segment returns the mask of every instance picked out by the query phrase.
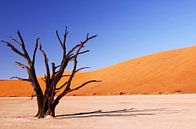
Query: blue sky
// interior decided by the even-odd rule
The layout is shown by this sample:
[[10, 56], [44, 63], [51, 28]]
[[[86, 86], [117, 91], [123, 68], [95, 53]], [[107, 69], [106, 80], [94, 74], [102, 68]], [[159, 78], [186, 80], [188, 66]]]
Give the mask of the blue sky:
[[[91, 70], [102, 68], [107, 66], [137, 57], [161, 51], [178, 48], [192, 46], [196, 44], [196, 0], [115, 0], [0, 0], [0, 39], [8, 40], [9, 35], [15, 36], [18, 29], [20, 30], [23, 35], [26, 42], [26, 45], [30, 52], [33, 47], [37, 37], [41, 37], [41, 42], [45, 50], [48, 54], [50, 62], [54, 61], [58, 63], [61, 58], [61, 51], [55, 34], [55, 30], [64, 31], [65, 26], [69, 27], [68, 46], [70, 47], [77, 43], [84, 38], [87, 33], [94, 34], [98, 34], [97, 38], [88, 43], [87, 48], [91, 50], [90, 54], [83, 55], [80, 59], [80, 66], [91, 66]], [[0, 79], [8, 79], [12, 76], [26, 76], [26, 72], [20, 69], [14, 62], [15, 60], [22, 61], [21, 58], [14, 54], [2, 43], [0, 46]], [[45, 70], [42, 62], [43, 60], [39, 52], [37, 55], [37, 59], [36, 66], [38, 75], [43, 74]]]

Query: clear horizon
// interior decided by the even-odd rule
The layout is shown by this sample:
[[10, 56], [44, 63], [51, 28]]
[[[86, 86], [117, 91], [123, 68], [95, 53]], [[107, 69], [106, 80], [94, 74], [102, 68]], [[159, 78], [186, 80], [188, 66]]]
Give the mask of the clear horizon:
[[[70, 47], [84, 39], [88, 32], [90, 35], [97, 34], [97, 38], [92, 40], [86, 45], [86, 49], [90, 49], [90, 53], [84, 55], [79, 59], [80, 66], [90, 66], [92, 70], [103, 68], [123, 61], [142, 56], [162, 51], [192, 46], [196, 44], [196, 1], [192, 0], [184, 0], [180, 1], [174, 0], [149, 0], [148, 2], [144, 0], [125, 0], [121, 1], [117, 0], [83, 0], [75, 0], [45, 1], [31, 0], [27, 1], [23, 0], [14, 1], [8, 0], [1, 0], [0, 3], [1, 8], [0, 9], [1, 20], [0, 25], [0, 39], [11, 41], [7, 38], [11, 35], [17, 38], [16, 32], [19, 28], [24, 38], [28, 50], [32, 53], [36, 38], [39, 37], [44, 49], [48, 55], [50, 63], [54, 61], [58, 63], [61, 58], [61, 50], [54, 31], [58, 30], [62, 35], [66, 25], [69, 31], [67, 46]], [[11, 51], [5, 44], [1, 43], [0, 46], [0, 69], [0, 79], [8, 79], [13, 76], [26, 76], [26, 71], [18, 67], [14, 62], [23, 60], [20, 57]], [[37, 55], [36, 69], [37, 67], [37, 75], [41, 75], [45, 73], [43, 58], [39, 52]]]

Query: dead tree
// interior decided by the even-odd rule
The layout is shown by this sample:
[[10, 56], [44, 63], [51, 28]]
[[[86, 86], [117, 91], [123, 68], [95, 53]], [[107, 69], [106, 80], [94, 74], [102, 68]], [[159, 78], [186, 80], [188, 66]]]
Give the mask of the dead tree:
[[[31, 83], [34, 90], [36, 94], [38, 108], [38, 112], [34, 117], [43, 118], [47, 115], [49, 115], [53, 117], [55, 117], [55, 109], [60, 100], [68, 93], [79, 89], [90, 83], [95, 82], [100, 82], [96, 80], [90, 80], [81, 84], [82, 85], [72, 87], [72, 81], [76, 73], [84, 69], [88, 68], [89, 67], [85, 67], [77, 68], [78, 60], [78, 56], [85, 53], [89, 52], [89, 50], [82, 50], [85, 46], [86, 43], [90, 40], [96, 37], [97, 37], [97, 35], [89, 36], [89, 34], [88, 33], [85, 39], [85, 40], [77, 44], [67, 52], [66, 43], [68, 32], [66, 27], [63, 37], [63, 38], [60, 37], [58, 31], [56, 31], [56, 35], [57, 37], [63, 52], [62, 57], [62, 59], [59, 65], [56, 65], [53, 61], [50, 68], [47, 55], [43, 49], [39, 41], [39, 38], [36, 39], [35, 47], [34, 49], [32, 58], [30, 58], [29, 53], [26, 48], [25, 43], [21, 34], [18, 30], [17, 34], [20, 40], [15, 39], [11, 35], [10, 38], [13, 42], [13, 43], [7, 41], [1, 40], [1, 42], [5, 43], [7, 46], [11, 48], [11, 50], [20, 56], [25, 60], [27, 65], [21, 63], [16, 61], [15, 63], [22, 68], [26, 70], [28, 74], [28, 78], [27, 79], [18, 77], [12, 77], [13, 80], [13, 78], [24, 81], [28, 81]], [[38, 79], [36, 75], [35, 62], [37, 49], [39, 49], [43, 55], [46, 70], [46, 74], [44, 74], [45, 89], [46, 90], [42, 91], [41, 86], [38, 81]], [[64, 71], [70, 62], [73, 62], [73, 68], [70, 74], [68, 75], [64, 75]], [[62, 86], [58, 86], [57, 85], [60, 80], [63, 76], [67, 76], [67, 79]], [[16, 45], [21, 48], [19, 49], [14, 45]], [[57, 92], [61, 92], [58, 95]]]

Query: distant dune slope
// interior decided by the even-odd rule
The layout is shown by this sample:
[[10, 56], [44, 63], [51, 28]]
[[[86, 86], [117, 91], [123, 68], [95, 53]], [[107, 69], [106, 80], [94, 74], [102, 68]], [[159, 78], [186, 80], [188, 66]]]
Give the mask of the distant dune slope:
[[[76, 77], [73, 83], [73, 86], [77, 85], [81, 83], [86, 80], [93, 79], [102, 80], [102, 82], [98, 83], [91, 84], [79, 90], [69, 94], [70, 95], [108, 95], [131, 94], [157, 94], [182, 93], [196, 93], [196, 46], [192, 47], [166, 51], [141, 57], [130, 60], [117, 64], [98, 70], [87, 72], [79, 73]], [[24, 82], [13, 80], [6, 80], [4, 81], [0, 81], [0, 96], [31, 96], [32, 92], [32, 89], [29, 84]], [[64, 82], [67, 79], [63, 78], [60, 83]], [[42, 84], [43, 82], [39, 79]]]

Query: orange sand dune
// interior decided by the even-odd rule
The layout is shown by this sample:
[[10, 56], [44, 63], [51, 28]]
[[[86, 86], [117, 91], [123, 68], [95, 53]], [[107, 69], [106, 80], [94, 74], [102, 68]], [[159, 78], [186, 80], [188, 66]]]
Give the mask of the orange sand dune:
[[[102, 80], [102, 82], [98, 83], [91, 84], [77, 91], [71, 93], [68, 95], [108, 95], [131, 94], [154, 94], [185, 93], [196, 93], [196, 46], [192, 47], [173, 50], [158, 53], [150, 55], [137, 58], [107, 67], [102, 69], [89, 72], [79, 73], [76, 77], [73, 83], [74, 86], [79, 84], [86, 80], [93, 79]], [[13, 80], [14, 81], [7, 80], [3, 81], [0, 81], [0, 96], [31, 96], [32, 92], [32, 89], [29, 84], [24, 82]], [[64, 82], [66, 78], [63, 78], [60, 83]], [[42, 83], [40, 79], [41, 84]]]

